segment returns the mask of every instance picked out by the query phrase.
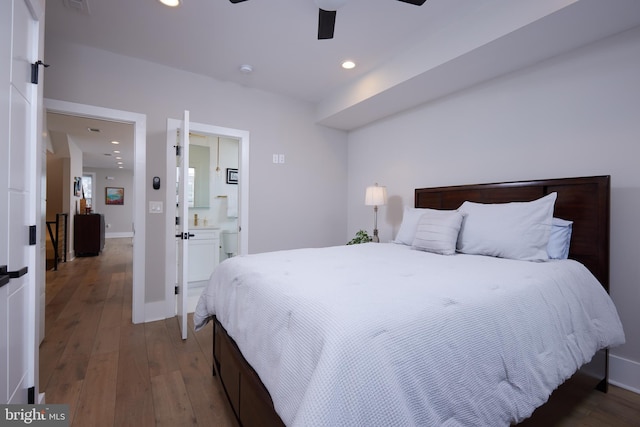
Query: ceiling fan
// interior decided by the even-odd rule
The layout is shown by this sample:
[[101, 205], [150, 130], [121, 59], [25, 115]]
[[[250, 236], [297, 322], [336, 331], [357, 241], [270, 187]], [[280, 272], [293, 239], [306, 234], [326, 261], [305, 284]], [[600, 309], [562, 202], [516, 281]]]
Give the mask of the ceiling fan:
[[[334, 32], [337, 9], [344, 5], [347, 0], [315, 0], [315, 2], [319, 8], [318, 33], [318, 39], [332, 39], [334, 35]], [[397, 0], [418, 6], [423, 5], [427, 0]], [[234, 4], [246, 1], [247, 0], [230, 0], [230, 2]]]

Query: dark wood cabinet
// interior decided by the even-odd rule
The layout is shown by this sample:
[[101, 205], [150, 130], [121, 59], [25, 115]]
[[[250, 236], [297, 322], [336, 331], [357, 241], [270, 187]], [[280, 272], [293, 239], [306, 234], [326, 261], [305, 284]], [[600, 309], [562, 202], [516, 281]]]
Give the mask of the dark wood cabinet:
[[104, 247], [105, 229], [104, 218], [102, 214], [80, 214], [74, 216], [74, 248], [76, 256], [98, 256]]

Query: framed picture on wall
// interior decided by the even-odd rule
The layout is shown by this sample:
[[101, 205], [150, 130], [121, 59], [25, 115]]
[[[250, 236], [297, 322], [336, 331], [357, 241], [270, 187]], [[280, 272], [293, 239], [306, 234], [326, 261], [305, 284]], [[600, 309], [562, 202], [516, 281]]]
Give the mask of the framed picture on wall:
[[227, 168], [226, 183], [229, 184], [238, 184], [238, 169]]
[[124, 205], [124, 188], [120, 187], [105, 187], [105, 205]]

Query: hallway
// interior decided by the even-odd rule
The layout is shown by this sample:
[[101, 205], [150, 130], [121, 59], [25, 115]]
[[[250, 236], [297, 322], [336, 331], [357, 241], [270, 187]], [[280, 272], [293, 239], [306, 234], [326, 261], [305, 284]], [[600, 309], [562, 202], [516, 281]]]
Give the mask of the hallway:
[[104, 251], [100, 256], [80, 258], [59, 265], [58, 271], [47, 271], [45, 338], [40, 347], [40, 388], [45, 393], [46, 403], [69, 404], [70, 426], [185, 426], [189, 425], [237, 426], [226, 403], [218, 380], [212, 376], [212, 324], [195, 334], [191, 323], [188, 340], [181, 341], [176, 318], [135, 325], [131, 321], [132, 267], [132, 243], [130, 238], [107, 239]]

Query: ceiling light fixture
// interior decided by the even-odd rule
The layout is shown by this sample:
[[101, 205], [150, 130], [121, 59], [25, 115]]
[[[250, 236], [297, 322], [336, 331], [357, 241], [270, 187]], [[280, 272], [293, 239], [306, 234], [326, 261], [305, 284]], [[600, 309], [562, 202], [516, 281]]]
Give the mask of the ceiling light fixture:
[[220, 177], [221, 175], [221, 169], [219, 165], [220, 157], [220, 139], [221, 138], [217, 137], [217, 152], [216, 163], [216, 167], [215, 171], [217, 176]]
[[252, 73], [253, 69], [252, 65], [244, 64], [240, 66], [240, 71], [245, 74], [248, 74]]
[[326, 11], [335, 11], [346, 4], [347, 0], [315, 0], [316, 5], [321, 9], [325, 10]]
[[355, 68], [356, 64], [352, 61], [348, 60], [342, 63], [342, 68], [347, 69], [351, 69]]
[[161, 3], [167, 6], [172, 7], [176, 7], [180, 5], [181, 1], [179, 0], [159, 0], [160, 2]]

